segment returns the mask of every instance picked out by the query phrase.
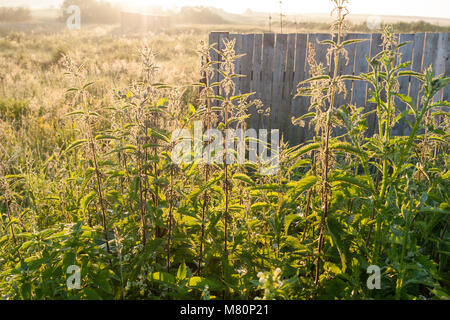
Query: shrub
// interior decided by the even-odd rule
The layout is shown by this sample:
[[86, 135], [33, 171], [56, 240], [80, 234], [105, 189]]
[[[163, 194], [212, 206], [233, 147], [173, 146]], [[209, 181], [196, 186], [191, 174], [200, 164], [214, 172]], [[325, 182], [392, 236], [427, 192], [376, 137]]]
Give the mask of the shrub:
[[0, 22], [20, 22], [27, 21], [31, 19], [31, 13], [30, 9], [21, 7], [16, 8], [4, 7], [0, 9]]
[[26, 116], [29, 112], [29, 102], [25, 100], [17, 100], [13, 98], [0, 98], [0, 119], [4, 121], [16, 121], [21, 120], [23, 116]]
[[112, 24], [120, 22], [120, 8], [109, 3], [95, 0], [65, 0], [62, 6], [62, 21], [66, 21], [69, 15], [66, 11], [69, 6], [74, 5], [80, 7], [81, 11], [81, 23]]

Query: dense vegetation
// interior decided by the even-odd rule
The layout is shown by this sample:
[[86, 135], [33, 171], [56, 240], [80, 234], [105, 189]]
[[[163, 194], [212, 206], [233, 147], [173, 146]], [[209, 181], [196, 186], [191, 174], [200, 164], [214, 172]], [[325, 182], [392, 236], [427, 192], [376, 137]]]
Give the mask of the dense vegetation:
[[[171, 155], [176, 141], [171, 133], [178, 128], [194, 128], [194, 122], [202, 121], [204, 129], [245, 128], [249, 109], [256, 105], [264, 114], [264, 107], [250, 95], [237, 95], [233, 87], [235, 54], [233, 41], [225, 42], [220, 63], [209, 59], [212, 48], [202, 44], [198, 61], [207, 61], [196, 72], [198, 77], [220, 70], [223, 80], [172, 86], [161, 83], [194, 81], [196, 71], [181, 71], [189, 59], [173, 64], [194, 47], [192, 35], [178, 35], [172, 39], [154, 39], [152, 43], [168, 61], [158, 61], [148, 44], [133, 55], [128, 52], [137, 40], [107, 36], [92, 36], [54, 44], [54, 36], [41, 36], [40, 42], [24, 34], [14, 34], [0, 42], [5, 51], [1, 61], [0, 138], [0, 298], [7, 299], [388, 299], [441, 299], [450, 297], [449, 254], [449, 133], [448, 103], [439, 95], [450, 79], [436, 75], [429, 68], [423, 75], [407, 71], [409, 64], [398, 64], [400, 43], [388, 26], [384, 34], [383, 52], [370, 60], [371, 72], [358, 76], [338, 76], [337, 68], [345, 62], [345, 43], [338, 37], [328, 43], [333, 75], [324, 75], [325, 66], [316, 64], [312, 43], [308, 61], [313, 78], [299, 85], [298, 94], [310, 97], [310, 113], [292, 121], [297, 125], [312, 125], [316, 137], [303, 145], [290, 147], [282, 143], [279, 153], [279, 169], [275, 175], [260, 175], [264, 162], [235, 164], [193, 162], [182, 164], [173, 163]], [[369, 115], [359, 106], [339, 105], [337, 97], [345, 93], [344, 81], [366, 81], [375, 112]], [[424, 84], [419, 102], [397, 92], [399, 77], [410, 77]], [[367, 286], [367, 268], [377, 264], [381, 269], [381, 290], [370, 290]], [[344, 33], [345, 0], [333, 0], [338, 6], [333, 32], [338, 36]], [[81, 269], [81, 288], [70, 290], [67, 286], [68, 269], [75, 265]], [[392, 136], [392, 129], [398, 121], [410, 122], [410, 136]], [[376, 120], [378, 130], [374, 136], [365, 135], [368, 118]], [[401, 100], [409, 108], [400, 113], [397, 106]], [[225, 157], [234, 156], [233, 150], [225, 149]], [[51, 52], [42, 52], [46, 46], [53, 48]], [[183, 49], [173, 45], [184, 41]]]
[[112, 24], [120, 22], [120, 13], [121, 9], [117, 6], [115, 6], [110, 3], [101, 1], [93, 0], [65, 0], [61, 7], [62, 13], [61, 21], [65, 22], [69, 15], [66, 9], [73, 5], [77, 6], [81, 9], [83, 23], [87, 23], [106, 24]]

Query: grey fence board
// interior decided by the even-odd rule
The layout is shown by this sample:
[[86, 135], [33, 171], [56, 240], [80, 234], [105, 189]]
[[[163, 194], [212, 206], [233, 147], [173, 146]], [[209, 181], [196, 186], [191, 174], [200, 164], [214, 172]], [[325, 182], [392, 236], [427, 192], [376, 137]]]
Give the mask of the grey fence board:
[[[412, 61], [413, 52], [414, 46], [414, 34], [403, 34], [399, 37], [400, 43], [411, 42], [400, 48], [400, 52], [399, 63], [406, 63]], [[409, 95], [410, 77], [403, 76], [399, 80], [399, 93], [405, 95]], [[405, 127], [405, 122], [403, 117], [399, 122], [394, 128], [393, 133], [396, 134], [402, 134]], [[396, 104], [400, 112], [403, 112], [407, 107], [405, 103], [399, 99], [397, 99]], [[411, 70], [411, 65], [406, 69]]]
[[[450, 75], [450, 54], [447, 54], [445, 70], [445, 74], [448, 78]], [[450, 86], [447, 86], [444, 90], [443, 99], [444, 101], [448, 101], [448, 100], [450, 97]], [[450, 52], [450, 34], [447, 34], [447, 52]]]
[[272, 100], [272, 109], [271, 128], [278, 128], [282, 129], [281, 122], [284, 116], [282, 113], [282, 102], [284, 82], [284, 75], [286, 62], [287, 46], [287, 34], [277, 34], [276, 38], [275, 57], [273, 72]]
[[280, 124], [283, 129], [284, 129], [283, 134], [288, 141], [291, 135], [290, 128], [293, 127], [291, 120], [292, 116], [291, 109], [294, 93], [294, 78], [295, 56], [296, 34], [289, 34], [287, 42], [287, 49], [286, 64], [284, 84], [283, 93], [282, 108], [282, 112], [284, 115], [283, 120]]
[[[341, 73], [343, 75], [354, 75], [355, 60], [356, 50], [356, 42], [345, 47], [347, 51], [348, 57], [348, 61], [343, 65]], [[341, 96], [342, 102], [339, 98], [339, 105], [346, 105], [350, 104], [352, 100], [353, 88], [353, 80], [343, 80], [346, 88], [346, 95]], [[358, 37], [358, 34], [350, 33], [345, 36], [345, 41]]]
[[[254, 99], [258, 99], [262, 101], [262, 79], [261, 75], [262, 67], [262, 58], [263, 38], [263, 34], [255, 34], [254, 40], [253, 57], [253, 63], [252, 84], [251, 91], [255, 92]], [[251, 120], [252, 128], [260, 128], [262, 125], [262, 115], [259, 113], [251, 116]]]
[[[302, 81], [306, 80], [306, 57], [308, 38], [308, 34], [297, 34], [296, 39], [295, 63], [294, 68], [294, 75], [293, 90], [294, 96], [296, 96], [297, 90], [297, 85]], [[299, 118], [297, 117], [308, 112], [308, 99], [305, 97], [295, 97], [292, 102], [291, 109], [291, 117]], [[304, 141], [306, 131], [304, 127], [296, 126], [291, 125], [291, 141]]]
[[[422, 63], [424, 50], [425, 40], [425, 33], [416, 33], [415, 36], [414, 51], [412, 63], [412, 71], [417, 72], [422, 72]], [[418, 99], [421, 88], [421, 84], [419, 80], [415, 78], [411, 78], [410, 93], [414, 103], [418, 105], [419, 101]]]
[[[241, 59], [241, 73], [242, 77], [240, 80], [240, 88], [242, 93], [252, 93], [252, 77], [254, 45], [255, 34], [247, 34], [243, 35], [242, 42], [242, 50], [245, 55]], [[247, 126], [251, 128], [257, 127], [252, 122], [252, 117], [258, 113], [256, 109], [253, 105], [248, 111], [250, 116], [247, 121]]]
[[[235, 44], [234, 49], [236, 53], [236, 54], [240, 54], [244, 52], [242, 46], [242, 39], [243, 35], [241, 34], [230, 34], [229, 36], [229, 40], [231, 41], [235, 41]], [[241, 82], [241, 78], [235, 77], [233, 81], [235, 85], [235, 95], [239, 95], [241, 93], [242, 89]], [[234, 67], [234, 74], [238, 75], [242, 75], [241, 68], [241, 64], [242, 58], [240, 58], [235, 60]]]
[[[374, 57], [382, 51], [383, 39], [381, 34], [372, 34], [371, 38], [370, 49], [370, 58]], [[372, 135], [379, 131], [376, 125], [376, 120], [377, 118], [376, 113], [373, 113], [368, 116], [367, 122], [368, 126], [368, 130], [367, 134]], [[373, 103], [368, 102], [370, 103], [367, 103], [367, 108], [371, 110], [375, 110], [377, 106]], [[370, 91], [375, 89], [370, 85], [368, 87], [367, 97], [369, 101], [370, 97], [371, 99]]]
[[[266, 33], [263, 38], [263, 54], [262, 71], [262, 84], [261, 88], [262, 92], [262, 101], [264, 105], [264, 108], [269, 108], [271, 111], [272, 103], [272, 93], [273, 73], [274, 53], [275, 39], [275, 35]], [[270, 117], [262, 117], [262, 124], [264, 129], [268, 129], [270, 125], [270, 122], [272, 114], [271, 113]]]
[[[354, 74], [357, 75], [369, 72], [369, 66], [365, 57], [370, 55], [370, 35], [363, 34], [359, 34], [356, 38], [363, 41], [356, 44], [355, 57], [355, 63]], [[367, 82], [359, 81], [354, 81], [353, 85], [352, 100], [352, 104], [353, 104], [359, 107], [365, 107], [366, 105]]]

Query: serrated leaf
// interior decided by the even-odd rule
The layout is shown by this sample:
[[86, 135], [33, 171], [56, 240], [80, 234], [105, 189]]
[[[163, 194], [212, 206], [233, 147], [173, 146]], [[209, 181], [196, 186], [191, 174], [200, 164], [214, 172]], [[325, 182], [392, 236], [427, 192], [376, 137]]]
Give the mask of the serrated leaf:
[[87, 140], [85, 139], [81, 139], [83, 140], [78, 140], [74, 142], [67, 148], [66, 148], [65, 152], [68, 152], [83, 145], [83, 144], [87, 143]]

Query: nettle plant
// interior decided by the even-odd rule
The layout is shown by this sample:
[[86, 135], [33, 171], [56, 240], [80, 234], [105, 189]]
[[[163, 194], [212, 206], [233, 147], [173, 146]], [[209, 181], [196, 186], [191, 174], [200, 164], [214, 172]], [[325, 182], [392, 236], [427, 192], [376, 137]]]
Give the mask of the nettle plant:
[[[222, 50], [203, 44], [199, 51], [203, 62], [200, 72], [205, 81], [187, 86], [170, 86], [160, 83], [154, 52], [145, 46], [140, 52], [142, 72], [124, 89], [111, 88], [111, 95], [102, 91], [100, 83], [92, 81], [90, 69], [66, 57], [63, 64], [72, 87], [67, 92], [65, 100], [71, 111], [58, 124], [55, 152], [43, 160], [30, 142], [20, 157], [8, 159], [4, 156], [15, 153], [13, 146], [1, 144], [0, 183], [0, 297], [7, 299], [358, 299], [368, 298], [429, 299], [448, 298], [449, 206], [449, 102], [439, 100], [439, 92], [450, 82], [450, 78], [435, 76], [431, 67], [422, 74], [408, 71], [409, 62], [398, 64], [400, 47], [391, 28], [385, 28], [382, 53], [368, 59], [370, 72], [355, 76], [340, 75], [338, 71], [347, 60], [346, 47], [361, 40], [344, 40], [347, 0], [334, 0], [336, 19], [332, 29], [333, 39], [322, 43], [329, 46], [327, 67], [316, 62], [314, 44], [310, 44], [308, 61], [312, 78], [299, 85], [299, 94], [310, 96], [310, 111], [293, 122], [303, 124], [308, 118], [314, 126], [315, 137], [305, 144], [289, 148], [282, 140], [279, 148], [260, 137], [245, 137], [245, 155], [258, 148], [258, 161], [238, 162], [237, 140], [214, 153], [215, 138], [202, 132], [217, 128], [223, 139], [232, 130], [247, 130], [248, 107], [256, 106], [260, 114], [267, 113], [251, 93], [237, 93], [233, 83], [239, 77], [233, 66], [240, 57], [234, 50], [234, 42], [225, 39]], [[363, 81], [369, 84], [369, 101], [375, 108], [370, 114], [357, 105], [340, 105], [337, 97], [345, 94], [345, 81]], [[190, 161], [176, 163], [172, 157], [181, 138], [173, 133], [181, 128], [191, 132]], [[400, 77], [416, 78], [423, 86], [418, 104], [410, 97], [397, 92]], [[380, 290], [371, 290], [367, 284], [369, 270], [375, 265], [381, 270]], [[410, 124], [407, 136], [395, 136], [392, 129], [399, 120]], [[76, 276], [67, 270], [79, 270], [80, 288], [71, 288], [66, 281]], [[277, 170], [267, 171], [267, 153], [277, 157]], [[375, 115], [377, 131], [371, 136], [367, 135], [367, 123]], [[221, 61], [212, 61], [210, 54], [215, 49]], [[215, 72], [220, 73], [220, 82], [210, 80]], [[399, 101], [408, 107], [400, 112]], [[22, 137], [23, 128], [14, 134]]]
[[[298, 95], [311, 96], [311, 113], [293, 121], [299, 123], [312, 116], [316, 134], [313, 143], [304, 146], [293, 153], [293, 157], [299, 158], [309, 152], [313, 152], [313, 161], [308, 174], [317, 181], [311, 188], [317, 191], [320, 197], [311, 199], [311, 192], [307, 193], [307, 211], [312, 203], [313, 212], [317, 213], [317, 233], [312, 229], [311, 236], [317, 244], [314, 282], [321, 287], [330, 286], [328, 279], [330, 273], [337, 275], [331, 286], [351, 286], [352, 295], [373, 297], [390, 296], [398, 298], [410, 298], [414, 296], [427, 296], [430, 289], [437, 298], [444, 294], [440, 288], [448, 284], [448, 280], [441, 277], [448, 272], [446, 253], [437, 254], [449, 244], [445, 234], [448, 226], [448, 184], [448, 174], [437, 169], [448, 163], [448, 133], [444, 130], [448, 125], [448, 115], [443, 108], [449, 106], [448, 101], [440, 101], [436, 97], [450, 81], [448, 77], [435, 77], [431, 66], [423, 74], [407, 71], [410, 62], [399, 64], [399, 49], [408, 43], [399, 44], [391, 28], [385, 26], [382, 52], [368, 60], [371, 69], [369, 73], [356, 76], [337, 75], [338, 65], [345, 62], [346, 46], [362, 40], [342, 40], [345, 27], [344, 19], [347, 13], [345, 0], [335, 0], [337, 18], [333, 27], [335, 40], [322, 41], [330, 46], [328, 53], [328, 64], [334, 66], [331, 77], [325, 73], [325, 68], [314, 61], [314, 48], [311, 43], [309, 61], [312, 78], [300, 84]], [[367, 81], [370, 86], [370, 103], [375, 104], [377, 131], [371, 138], [366, 135], [367, 123], [371, 112], [364, 113], [364, 108], [351, 105], [336, 105], [336, 95], [345, 93], [343, 81]], [[361, 285], [364, 272], [369, 265], [378, 265], [383, 270], [382, 277], [383, 288], [381, 292], [369, 292]], [[400, 77], [415, 77], [423, 84], [419, 105], [415, 105], [411, 97], [398, 93], [398, 81]], [[411, 125], [409, 136], [393, 136], [393, 127], [402, 120]], [[332, 129], [341, 124], [347, 131], [338, 138], [332, 137]], [[409, 107], [406, 111], [400, 112], [397, 106], [400, 100]], [[443, 117], [444, 121], [434, 121], [438, 117]]]

